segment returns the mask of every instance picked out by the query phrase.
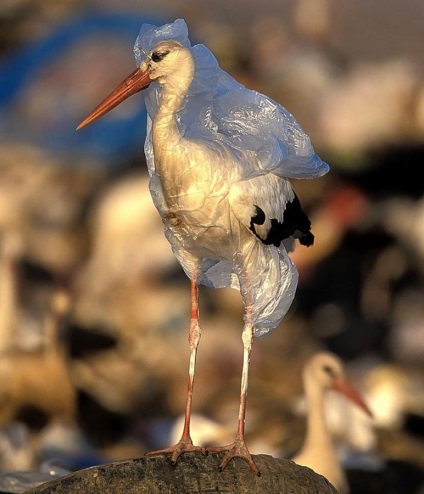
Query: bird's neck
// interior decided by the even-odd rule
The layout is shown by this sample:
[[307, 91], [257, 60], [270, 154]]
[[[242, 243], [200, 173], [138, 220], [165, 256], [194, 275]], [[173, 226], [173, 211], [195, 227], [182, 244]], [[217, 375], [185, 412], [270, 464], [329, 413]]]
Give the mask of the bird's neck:
[[180, 143], [182, 137], [178, 127], [177, 114], [182, 105], [193, 78], [194, 70], [194, 66], [189, 66], [166, 79], [166, 83], [162, 83], [161, 93], [157, 112], [153, 121], [153, 142], [155, 153], [155, 158], [159, 157], [157, 153], [161, 153], [173, 148], [175, 145]]
[[308, 466], [320, 474], [325, 476], [337, 489], [340, 494], [348, 494], [348, 486], [343, 469], [338, 458], [337, 452], [325, 420], [324, 405], [324, 395], [325, 391], [312, 383], [309, 386], [305, 382], [305, 388], [307, 404], [307, 426], [306, 437], [301, 450], [294, 458], [295, 461], [302, 465]]
[[306, 384], [306, 396], [308, 413], [307, 414], [307, 428], [304, 448], [312, 448], [316, 447], [321, 448], [325, 443], [328, 447], [332, 447], [332, 440], [326, 423], [324, 411], [324, 390], [318, 387], [312, 386], [308, 387]]
[[163, 86], [162, 92], [157, 112], [153, 122], [153, 131], [155, 140], [159, 140], [162, 142], [166, 143], [169, 138], [175, 136], [180, 135], [177, 123], [177, 111], [181, 108], [184, 97], [184, 95], [180, 93], [175, 93], [167, 86]]

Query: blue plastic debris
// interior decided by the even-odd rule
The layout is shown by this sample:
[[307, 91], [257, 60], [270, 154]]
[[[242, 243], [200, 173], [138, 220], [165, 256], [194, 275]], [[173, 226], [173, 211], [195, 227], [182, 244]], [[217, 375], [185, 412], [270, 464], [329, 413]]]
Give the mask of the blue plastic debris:
[[[105, 94], [121, 76], [118, 65], [95, 64], [103, 57], [111, 57], [111, 47], [118, 45], [113, 56], [121, 62], [122, 75], [133, 68], [133, 59], [128, 55], [128, 66], [122, 67], [127, 54], [131, 54], [134, 41], [145, 18], [135, 15], [108, 15], [98, 14], [75, 19], [61, 26], [45, 39], [30, 45], [0, 62], [0, 140], [22, 140], [65, 155], [96, 158], [107, 166], [116, 166], [134, 155], [143, 156], [142, 144], [146, 131], [146, 117], [144, 104], [130, 105], [127, 110], [104, 119], [92, 126], [85, 133], [75, 131], [77, 123], [90, 107], [102, 94], [91, 95], [89, 85], [95, 82]], [[75, 58], [83, 55], [90, 48], [98, 51], [98, 55], [93, 55], [95, 63], [85, 72], [75, 73]], [[93, 100], [85, 101], [80, 89], [85, 84], [86, 94], [93, 96]], [[109, 83], [110, 87], [100, 85]], [[81, 69], [84, 64], [80, 62]]]

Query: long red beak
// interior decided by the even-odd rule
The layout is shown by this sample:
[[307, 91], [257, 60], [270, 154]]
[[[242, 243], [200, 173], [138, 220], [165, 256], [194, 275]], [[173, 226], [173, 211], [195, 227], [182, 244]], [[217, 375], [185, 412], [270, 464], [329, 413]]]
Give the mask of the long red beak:
[[129, 97], [148, 86], [152, 81], [149, 76], [149, 72], [138, 68], [133, 72], [106, 97], [78, 126], [77, 130], [87, 125], [96, 120], [117, 106]]
[[345, 379], [337, 379], [333, 384], [333, 389], [339, 392], [345, 396], [351, 401], [361, 408], [364, 412], [372, 418], [373, 414], [364, 401], [357, 390]]

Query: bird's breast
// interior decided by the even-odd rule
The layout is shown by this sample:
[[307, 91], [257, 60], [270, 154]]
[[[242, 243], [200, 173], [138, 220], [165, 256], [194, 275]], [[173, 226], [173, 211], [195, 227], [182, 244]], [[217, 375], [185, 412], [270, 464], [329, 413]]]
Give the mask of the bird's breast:
[[166, 228], [172, 235], [185, 249], [203, 257], [227, 257], [227, 250], [230, 244], [231, 228], [228, 201], [226, 195], [216, 196], [211, 196], [207, 194], [197, 192], [181, 196], [169, 202], [168, 207], [162, 217]]
[[175, 239], [187, 249], [199, 255], [210, 256], [215, 252], [215, 257], [225, 257], [231, 229], [230, 209], [228, 199], [229, 191], [232, 185], [240, 179], [241, 172], [238, 166], [228, 162], [228, 157], [196, 142], [182, 139], [176, 147], [165, 145], [160, 148], [156, 145], [155, 152], [155, 166], [160, 182], [162, 190], [163, 206], [161, 213], [166, 228], [171, 235]]
[[200, 257], [228, 257], [229, 251], [231, 229], [230, 210], [228, 200], [228, 188], [224, 186], [213, 185], [208, 181], [195, 181], [175, 180], [164, 187], [164, 208], [161, 214], [168, 237], [172, 243], [176, 242], [180, 246]]

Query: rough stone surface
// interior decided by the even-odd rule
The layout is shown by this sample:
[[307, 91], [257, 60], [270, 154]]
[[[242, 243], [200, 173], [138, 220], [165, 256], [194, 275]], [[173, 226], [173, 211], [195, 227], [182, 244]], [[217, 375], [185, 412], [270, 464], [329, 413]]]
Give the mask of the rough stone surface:
[[323, 477], [316, 474], [311, 470], [297, 465], [289, 460], [277, 459], [267, 455], [253, 455], [261, 473], [260, 478], [254, 475], [242, 458], [231, 461], [223, 472], [219, 471], [218, 467], [223, 455], [214, 453], [203, 455], [199, 453], [186, 453], [179, 458], [176, 465], [172, 464], [168, 455], [145, 457], [106, 464], [81, 470], [56, 480], [48, 482], [25, 492], [25, 494], [52, 494], [56, 493], [77, 494], [184, 494], [278, 494], [337, 494], [335, 488]]

